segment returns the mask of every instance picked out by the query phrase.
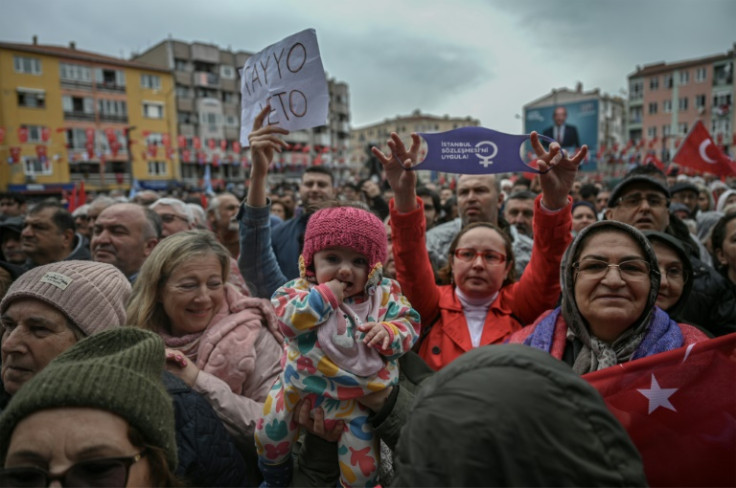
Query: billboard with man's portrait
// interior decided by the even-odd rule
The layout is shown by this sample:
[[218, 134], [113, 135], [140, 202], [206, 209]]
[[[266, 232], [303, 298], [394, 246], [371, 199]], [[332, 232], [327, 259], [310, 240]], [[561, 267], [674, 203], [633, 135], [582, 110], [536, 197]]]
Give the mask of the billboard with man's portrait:
[[[541, 107], [527, 108], [524, 117], [524, 132], [529, 133], [533, 131], [546, 135], [560, 142], [561, 146], [569, 152], [573, 152], [579, 147], [588, 144], [589, 153], [587, 161], [579, 168], [583, 171], [597, 171], [596, 156], [598, 149], [599, 100], [584, 100], [586, 101], [567, 102]], [[561, 128], [556, 124], [555, 119], [559, 122], [563, 113], [565, 114], [564, 123]], [[557, 110], [558, 116], [554, 117]]]

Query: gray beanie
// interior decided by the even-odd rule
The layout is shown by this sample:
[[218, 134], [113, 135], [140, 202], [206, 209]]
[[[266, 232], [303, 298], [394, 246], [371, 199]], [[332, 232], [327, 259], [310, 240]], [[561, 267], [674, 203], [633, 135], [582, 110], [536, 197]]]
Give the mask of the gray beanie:
[[148, 444], [163, 449], [171, 472], [175, 469], [177, 462], [174, 415], [172, 401], [161, 380], [165, 359], [163, 340], [156, 333], [133, 327], [119, 327], [95, 334], [82, 340], [64, 352], [30, 380], [15, 394], [0, 417], [0, 464], [4, 464], [13, 431], [21, 420], [38, 411], [56, 408], [95, 408], [116, 414], [138, 430]]
[[52, 263], [34, 268], [21, 275], [12, 285], [0, 304], [0, 314], [5, 313], [13, 301], [25, 298], [37, 299], [60, 311], [87, 336], [114, 327], [126, 325], [126, 304], [131, 293], [131, 287], [126, 277], [113, 265], [91, 261], [79, 261], [71, 260]]

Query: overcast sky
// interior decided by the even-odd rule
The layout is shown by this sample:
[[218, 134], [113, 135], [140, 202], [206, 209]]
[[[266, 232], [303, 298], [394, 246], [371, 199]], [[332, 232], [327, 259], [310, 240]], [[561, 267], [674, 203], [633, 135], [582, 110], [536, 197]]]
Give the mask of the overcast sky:
[[34, 33], [41, 44], [66, 44], [73, 39], [79, 49], [128, 58], [132, 52], [141, 52], [171, 35], [175, 40], [211, 42], [225, 48], [254, 52], [306, 28], [316, 28], [323, 64], [329, 76], [349, 84], [353, 128], [417, 110], [435, 115], [479, 118], [484, 127], [520, 134], [522, 106], [555, 88], [572, 87], [581, 81], [585, 90], [597, 88], [612, 95], [621, 95], [627, 84], [627, 77], [638, 65], [685, 60], [728, 52], [736, 41], [736, 1], [732, 0], [450, 0], [340, 0], [261, 1], [233, 0], [1, 0], [0, 41], [30, 43]]

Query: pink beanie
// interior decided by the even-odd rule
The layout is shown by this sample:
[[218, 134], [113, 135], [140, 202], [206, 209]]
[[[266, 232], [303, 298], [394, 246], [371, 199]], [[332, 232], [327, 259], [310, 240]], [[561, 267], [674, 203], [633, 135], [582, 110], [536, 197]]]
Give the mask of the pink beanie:
[[356, 207], [345, 206], [325, 208], [316, 212], [309, 219], [305, 234], [302, 255], [306, 275], [313, 275], [313, 259], [316, 252], [333, 247], [345, 247], [360, 253], [368, 259], [370, 273], [378, 264], [382, 264], [386, 261], [387, 253], [387, 238], [384, 226], [380, 219], [368, 211]]
[[60, 311], [87, 336], [92, 334], [115, 327], [127, 325], [126, 305], [131, 292], [131, 287], [126, 277], [113, 265], [91, 261], [79, 261], [72, 260], [58, 262], [36, 267], [22, 274], [11, 286], [0, 304], [0, 313], [5, 313], [13, 301], [28, 298], [39, 300]]

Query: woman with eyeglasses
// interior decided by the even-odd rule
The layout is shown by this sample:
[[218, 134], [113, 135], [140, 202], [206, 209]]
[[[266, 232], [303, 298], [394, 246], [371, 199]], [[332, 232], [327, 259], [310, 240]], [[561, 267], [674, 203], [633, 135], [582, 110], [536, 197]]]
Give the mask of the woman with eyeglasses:
[[541, 170], [542, 193], [536, 200], [533, 220], [534, 238], [531, 260], [520, 281], [516, 282], [513, 253], [510, 238], [493, 223], [481, 222], [470, 224], [461, 230], [450, 245], [448, 265], [439, 272], [442, 284], [437, 286], [425, 243], [425, 223], [422, 200], [416, 196], [416, 172], [404, 170], [418, 161], [420, 137], [412, 133], [412, 145], [408, 149], [394, 132], [388, 142], [391, 153], [385, 154], [376, 148], [372, 151], [385, 167], [387, 179], [396, 195], [390, 204], [394, 257], [398, 280], [405, 294], [422, 318], [422, 335], [419, 354], [431, 368], [438, 370], [469, 350], [484, 345], [503, 342], [508, 336], [556, 304], [560, 291], [558, 274], [561, 257], [571, 238], [571, 200], [568, 194], [574, 182], [578, 165], [588, 152], [585, 146], [570, 159], [561, 152], [558, 144], [552, 143], [548, 152], [544, 150], [535, 132], [531, 138]]
[[616, 221], [602, 221], [594, 224], [581, 231], [566, 252], [561, 265], [563, 288], [561, 305], [538, 319], [536, 323], [513, 334], [507, 342], [522, 343], [546, 351], [567, 363], [580, 375], [621, 363], [706, 340], [707, 336], [693, 326], [677, 323], [657, 305], [661, 280], [661, 273], [654, 250], [645, 236], [632, 226]]

